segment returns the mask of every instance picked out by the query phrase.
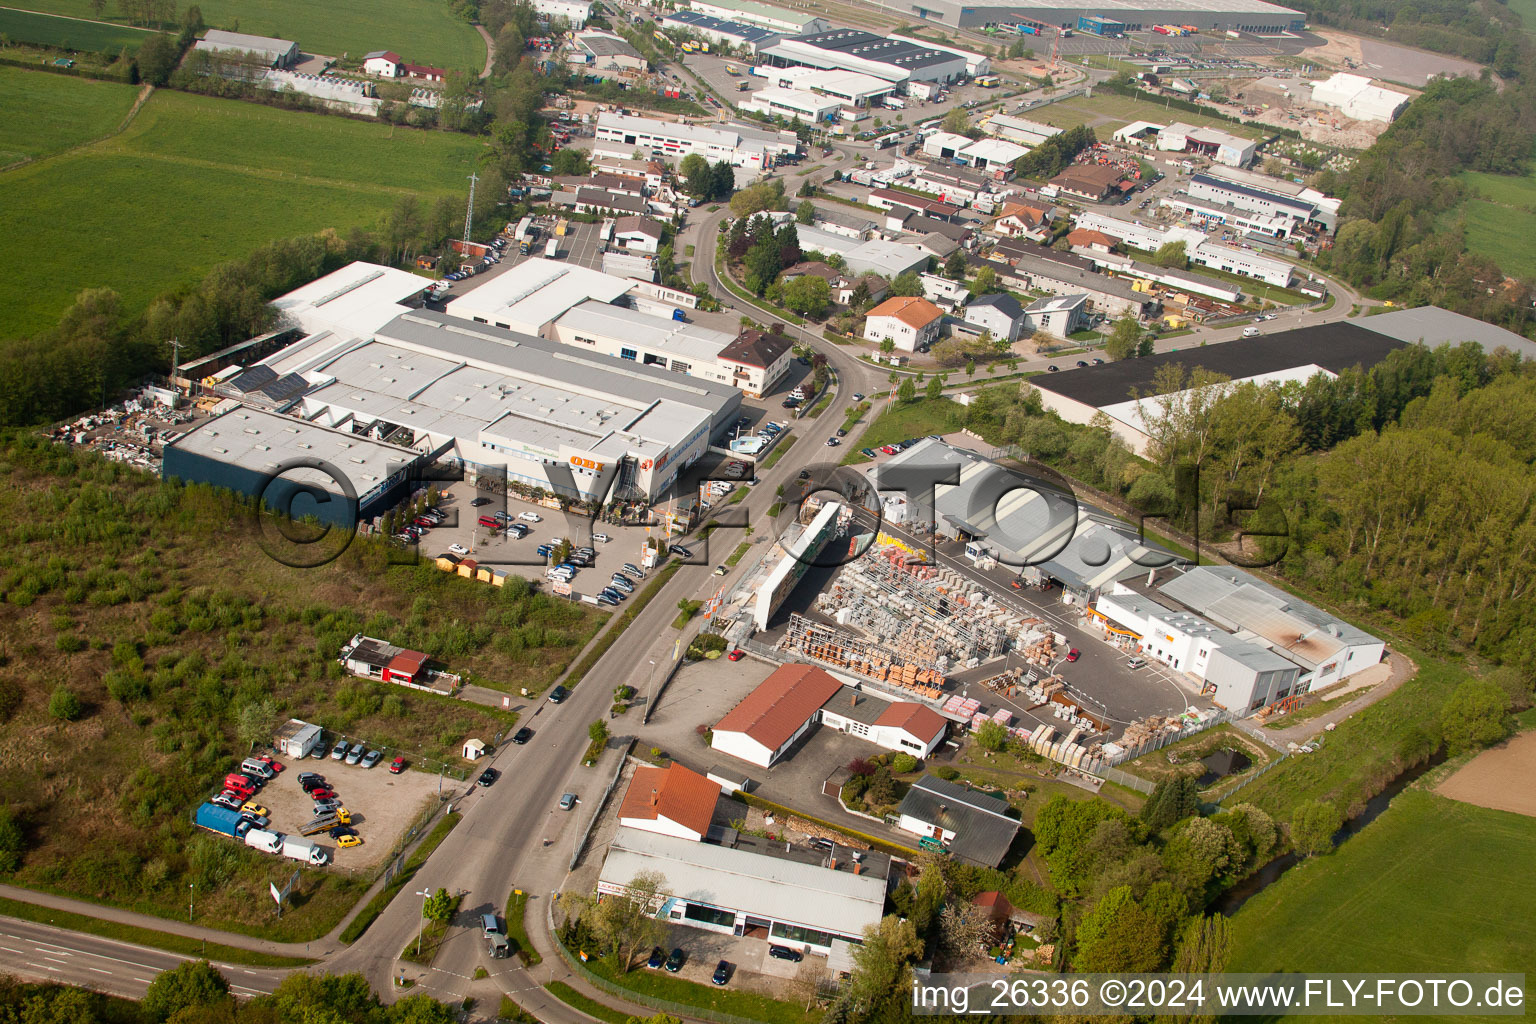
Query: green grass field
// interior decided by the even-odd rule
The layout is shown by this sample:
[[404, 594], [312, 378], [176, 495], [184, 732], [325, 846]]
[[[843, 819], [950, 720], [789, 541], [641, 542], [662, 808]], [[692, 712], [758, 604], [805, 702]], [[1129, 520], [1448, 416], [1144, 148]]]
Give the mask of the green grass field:
[[[486, 48], [474, 27], [454, 17], [445, 0], [336, 0], [327, 4], [308, 3], [303, 0], [207, 0], [199, 5], [206, 23], [212, 27], [297, 41], [302, 52], [337, 57], [348, 55], [356, 59], [369, 50], [392, 49], [409, 61], [475, 71], [477, 75], [484, 64]], [[95, 19], [88, 0], [26, 0], [27, 9], [84, 19]], [[107, 5], [100, 20], [127, 23], [112, 3]]]
[[96, 139], [115, 129], [131, 108], [138, 89], [133, 86], [0, 66], [0, 168], [26, 158], [40, 158]]
[[[1506, 274], [1521, 276], [1536, 276], [1536, 176], [1517, 176], [1467, 172], [1458, 177], [1486, 198], [1468, 200], [1449, 213], [1451, 217], [1464, 216], [1468, 248], [1495, 260]], [[1536, 29], [1536, 15], [1526, 23]]]
[[[133, 312], [167, 288], [193, 282], [214, 265], [276, 238], [376, 224], [401, 195], [461, 194], [482, 144], [468, 136], [420, 131], [171, 92], [155, 94], [123, 134], [63, 156], [27, 166], [0, 176], [0, 236], [30, 239], [29, 258], [12, 266], [13, 297], [3, 334], [11, 337], [35, 333], [50, 326], [83, 287], [113, 287]], [[82, 83], [58, 75], [51, 81], [60, 91], [78, 89]]]
[[1536, 32], [1536, 0], [1508, 0], [1507, 7], [1521, 16], [1524, 29], [1528, 32]]
[[1536, 875], [1529, 870], [1531, 850], [1536, 843], [1536, 819], [1456, 802], [1414, 788], [1402, 793], [1381, 817], [1331, 855], [1300, 864], [1243, 906], [1233, 919], [1235, 938], [1230, 971], [1536, 972]]
[[[965, 408], [950, 399], [941, 399], [935, 402], [922, 397], [907, 405], [886, 405], [883, 409], [857, 440], [850, 443], [845, 441], [846, 453], [841, 461], [845, 465], [870, 461], [858, 452], [865, 447], [876, 448], [897, 441], [934, 434], [945, 434], [961, 428], [965, 420]], [[918, 385], [920, 395], [924, 386]]]
[[[125, 25], [110, 25], [24, 10], [0, 7], [0, 34], [11, 40], [77, 50], [117, 54], [123, 49], [136, 50], [147, 34], [146, 30]], [[88, 4], [81, 4], [87, 18], [91, 17]]]
[[1115, 131], [1133, 122], [1142, 120], [1165, 124], [1176, 121], [1197, 126], [1211, 127], [1249, 138], [1259, 138], [1258, 129], [1215, 118], [1174, 109], [1153, 102], [1102, 91], [1092, 97], [1075, 96], [1063, 101], [1035, 108], [1031, 114], [1032, 119], [1061, 128], [1069, 128], [1087, 124], [1093, 126], [1098, 137], [1105, 140]]

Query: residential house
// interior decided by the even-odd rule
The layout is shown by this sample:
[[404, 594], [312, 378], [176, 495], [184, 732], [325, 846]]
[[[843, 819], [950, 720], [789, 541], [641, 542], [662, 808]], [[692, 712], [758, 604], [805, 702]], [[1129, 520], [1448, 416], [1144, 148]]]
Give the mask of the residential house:
[[1100, 202], [1120, 194], [1124, 173], [1115, 165], [1083, 164], [1070, 167], [1051, 180], [1050, 184], [1062, 192], [1091, 201]]
[[395, 78], [402, 77], [405, 72], [405, 60], [393, 51], [373, 51], [365, 55], [363, 63], [363, 69], [366, 74], [387, 78]]
[[1074, 251], [1084, 249], [1104, 254], [1112, 253], [1116, 240], [1105, 233], [1096, 230], [1079, 228], [1068, 233], [1067, 238], [1069, 244]]
[[995, 868], [1004, 858], [1019, 828], [1019, 821], [1009, 814], [1009, 804], [999, 796], [926, 775], [913, 785], [899, 805], [899, 829], [924, 838], [925, 844], [942, 847], [958, 860], [983, 867]]
[[972, 298], [966, 305], [963, 318], [965, 322], [981, 330], [990, 331], [994, 338], [1006, 339], [1010, 344], [1018, 339], [1025, 324], [1024, 306], [1018, 300], [1008, 293], [993, 293]]
[[878, 344], [889, 339], [897, 350], [909, 352], [924, 350], [939, 338], [943, 322], [943, 312], [927, 299], [915, 297], [895, 297], [886, 300], [870, 310], [866, 317], [864, 338]]
[[748, 397], [761, 398], [770, 392], [777, 383], [788, 371], [792, 361], [792, 342], [781, 333], [767, 333], [753, 328], [742, 331], [735, 340], [720, 351], [717, 357], [717, 363], [731, 372], [731, 383]]
[[1079, 293], [1042, 298], [1034, 302], [1023, 311], [1023, 328], [1031, 333], [1042, 332], [1064, 338], [1088, 326], [1087, 304], [1089, 295]]
[[1050, 236], [1054, 210], [1013, 202], [1005, 202], [1001, 209], [1001, 214], [992, 224], [991, 231], [1003, 237], [1014, 238], [1022, 237], [1042, 242]]
[[621, 802], [618, 814], [620, 826], [701, 842], [708, 833], [721, 792], [720, 785], [676, 762], [665, 768], [648, 765], [637, 766]]
[[640, 216], [619, 217], [614, 226], [613, 244], [633, 252], [655, 254], [659, 248], [663, 232], [663, 226], [655, 220]]

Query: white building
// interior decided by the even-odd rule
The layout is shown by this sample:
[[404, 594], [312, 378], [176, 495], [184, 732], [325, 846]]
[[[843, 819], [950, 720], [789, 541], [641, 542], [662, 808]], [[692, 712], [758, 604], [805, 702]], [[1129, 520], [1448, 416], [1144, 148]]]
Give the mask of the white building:
[[877, 77], [852, 71], [836, 69], [818, 70], [806, 68], [784, 70], [797, 70], [807, 72], [795, 81], [794, 88], [812, 92], [841, 100], [845, 105], [858, 109], [869, 107], [894, 91], [891, 83]]
[[1213, 168], [1209, 171], [1193, 175], [1185, 188], [1190, 197], [1233, 207], [1257, 215], [1284, 216], [1300, 225], [1313, 224], [1329, 231], [1337, 228], [1340, 200], [1305, 185], [1270, 176], [1232, 168]]
[[750, 98], [738, 105], [741, 110], [759, 113], [768, 116], [779, 116], [790, 121], [798, 121], [810, 124], [835, 119], [842, 106], [841, 100], [822, 96], [807, 91], [770, 87], [750, 94]]
[[798, 141], [792, 132], [772, 132], [735, 125], [705, 127], [612, 113], [599, 114], [595, 130], [595, 148], [628, 156], [632, 151], [649, 152], [675, 160], [695, 152], [713, 163], [723, 160], [735, 166], [756, 169], [767, 169], [778, 156], [798, 152]]
[[1017, 299], [1006, 293], [995, 293], [972, 298], [965, 306], [964, 321], [980, 330], [989, 330], [994, 338], [1004, 339], [1010, 343], [1017, 341], [1025, 325], [1025, 309]]
[[1170, 229], [1157, 224], [1144, 224], [1086, 210], [1076, 216], [1074, 224], [1078, 230], [1097, 231], [1123, 242], [1129, 246], [1148, 251], [1155, 251], [1171, 240], [1185, 240], [1188, 245], [1193, 245], [1205, 237], [1198, 232], [1192, 232], [1187, 235], [1176, 233], [1170, 238]]
[[1087, 309], [1088, 295], [1076, 294], [1039, 298], [1024, 310], [1023, 329], [1030, 332], [1042, 332], [1064, 338], [1088, 326]]
[[669, 14], [658, 20], [663, 28], [681, 31], [727, 49], [740, 49], [754, 55], [762, 48], [775, 44], [783, 37], [781, 32], [739, 21], [717, 18], [693, 10], [684, 10]]
[[893, 297], [872, 308], [866, 315], [864, 338], [876, 344], [888, 340], [892, 342], [897, 350], [911, 352], [926, 348], [939, 339], [943, 323], [943, 312], [927, 299], [913, 297]]
[[894, 701], [877, 693], [863, 691], [850, 686], [842, 686], [836, 694], [819, 709], [819, 720], [823, 727], [864, 739], [886, 750], [925, 759], [941, 746], [947, 734], [948, 722], [925, 704], [907, 701]]
[[562, 23], [571, 28], [583, 28], [590, 16], [592, 4], [589, 0], [532, 0], [533, 10], [538, 19], [550, 24]]
[[404, 76], [405, 60], [393, 51], [374, 51], [365, 55], [363, 69], [366, 74], [387, 78], [395, 78]]
[[1176, 122], [1160, 129], [1157, 138], [1157, 148], [1162, 151], [1181, 152], [1195, 152], [1209, 157], [1219, 163], [1234, 167], [1246, 167], [1253, 159], [1257, 145], [1256, 140], [1239, 137], [1216, 129], [1188, 125]]
[[748, 0], [689, 0], [689, 9], [719, 19], [748, 23], [788, 34], [803, 34], [825, 32], [830, 28], [830, 23], [820, 17]]
[[278, 311], [282, 325], [299, 327], [306, 335], [332, 331], [345, 337], [366, 335], [413, 308], [419, 308], [421, 295], [433, 283], [417, 275], [401, 270], [363, 262], [354, 262], [281, 296], [269, 304]]
[[[908, 82], [949, 83], [968, 74], [980, 74], [986, 71], [967, 72], [968, 61], [964, 51], [954, 51], [925, 42], [920, 43], [900, 36], [882, 37], [861, 29], [836, 29], [784, 39], [761, 52], [774, 64], [852, 71], [882, 79], [904, 88]], [[986, 64], [986, 59], [973, 54], [977, 67]]]
[[1285, 239], [1297, 224], [1293, 218], [1282, 215], [1249, 212], [1235, 206], [1197, 198], [1188, 193], [1175, 193], [1160, 200], [1161, 209], [1173, 211], [1176, 216], [1186, 218], [1207, 229], [1218, 227], [1243, 234], [1272, 239]]
[[569, 310], [590, 300], [613, 303], [631, 289], [633, 283], [570, 263], [533, 258], [518, 264], [495, 278], [448, 302], [444, 310], [450, 316], [537, 336], [547, 336], [551, 325]]
[[1000, 178], [1011, 177], [1014, 162], [1029, 152], [1027, 147], [998, 138], [989, 138], [970, 143], [961, 149], [958, 155], [961, 160], [980, 171], [987, 171]]
[[594, 30], [588, 30], [575, 34], [576, 49], [572, 53], [591, 69], [624, 73], [639, 73], [647, 70], [649, 62], [628, 41], [612, 33]]
[[785, 756], [799, 739], [807, 734], [816, 723], [819, 710], [838, 693], [843, 685], [825, 671], [810, 665], [791, 664], [780, 667], [715, 724], [711, 732], [710, 747], [766, 769]]
[[1278, 287], [1289, 288], [1294, 279], [1296, 269], [1291, 263], [1247, 249], [1241, 249], [1206, 240], [1187, 252], [1192, 263], [1239, 276], [1253, 278]]
[[709, 831], [721, 791], [718, 784], [680, 764], [673, 763], [664, 768], [646, 764], [637, 765], [618, 809], [619, 826], [697, 842], [703, 841]]
[[1340, 71], [1324, 81], [1312, 84], [1312, 101], [1316, 104], [1340, 110], [1345, 115], [1356, 120], [1392, 123], [1411, 102], [1412, 97], [1407, 94], [1373, 86], [1370, 78]]
[[1062, 129], [1003, 114], [995, 114], [981, 123], [981, 128], [989, 135], [1033, 148], [1061, 133]]
[[936, 131], [923, 140], [922, 153], [937, 160], [952, 160], [958, 157], [961, 151], [972, 144], [972, 140], [966, 136], [943, 131]]
[[598, 894], [626, 894], [628, 885], [641, 873], [658, 873], [663, 879], [656, 916], [666, 922], [731, 936], [750, 935], [799, 950], [828, 953], [835, 942], [861, 941], [865, 930], [880, 924], [890, 868], [889, 857], [877, 852], [836, 849], [829, 855], [738, 833], [727, 846], [620, 827], [612, 839], [596, 887]]
[[614, 245], [634, 252], [653, 254], [658, 252], [662, 235], [662, 226], [657, 222], [649, 218], [637, 216], [619, 217], [614, 224], [612, 239]]
[[1007, 802], [998, 794], [984, 792], [926, 775], [912, 786], [898, 808], [898, 829], [938, 843], [959, 861], [994, 869], [1003, 859], [1020, 827], [1020, 821], [1010, 815]]
[[736, 339], [732, 334], [676, 320], [661, 318], [599, 301], [586, 301], [566, 312], [553, 324], [552, 338], [562, 343], [649, 366], [656, 366], [673, 372], [731, 385], [731, 373], [719, 363], [720, 353]]

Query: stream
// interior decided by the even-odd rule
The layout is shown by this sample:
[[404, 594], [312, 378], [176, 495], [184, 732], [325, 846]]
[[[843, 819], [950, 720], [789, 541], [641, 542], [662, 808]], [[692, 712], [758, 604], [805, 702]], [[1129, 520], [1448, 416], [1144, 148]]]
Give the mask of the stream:
[[[1429, 760], [1405, 771], [1395, 778], [1379, 793], [1368, 801], [1361, 813], [1346, 821], [1334, 837], [1335, 849], [1354, 836], [1375, 820], [1398, 794], [1430, 769], [1445, 761], [1444, 751], [1437, 751]], [[1210, 907], [1210, 911], [1231, 917], [1251, 898], [1278, 880], [1291, 867], [1301, 859], [1296, 853], [1288, 853], [1269, 862], [1227, 891]]]

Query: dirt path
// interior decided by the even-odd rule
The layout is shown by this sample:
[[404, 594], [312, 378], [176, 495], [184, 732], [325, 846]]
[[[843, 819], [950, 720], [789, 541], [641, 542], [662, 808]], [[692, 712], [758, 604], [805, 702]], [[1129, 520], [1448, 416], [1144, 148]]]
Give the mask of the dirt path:
[[473, 25], [486, 44], [487, 54], [484, 66], [479, 78], [483, 80], [489, 78], [496, 55], [496, 48], [494, 40], [484, 26], [477, 23]]
[[1327, 725], [1339, 722], [1389, 695], [1417, 673], [1418, 666], [1401, 653], [1394, 651], [1389, 653], [1390, 675], [1386, 681], [1375, 685], [1357, 698], [1326, 714], [1309, 719], [1289, 728], [1273, 730], [1263, 729], [1269, 740], [1283, 748], [1292, 742], [1302, 744], [1324, 730]]
[[18, 169], [40, 160], [51, 160], [103, 142], [120, 134], [127, 129], [143, 106], [148, 100], [155, 90], [154, 86], [146, 83], [142, 87], [133, 105], [120, 124], [115, 128], [101, 136], [78, 144], [61, 151], [34, 157], [28, 157], [0, 168], [0, 172]]

